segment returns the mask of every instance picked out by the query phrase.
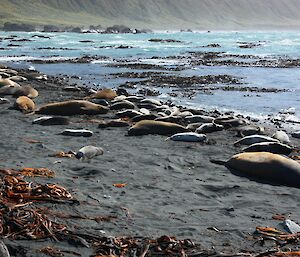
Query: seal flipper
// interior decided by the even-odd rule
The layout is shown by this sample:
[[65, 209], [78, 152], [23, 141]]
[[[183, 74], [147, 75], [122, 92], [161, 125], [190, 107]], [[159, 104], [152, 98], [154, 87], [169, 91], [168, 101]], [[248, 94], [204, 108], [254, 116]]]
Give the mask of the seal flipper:
[[218, 165], [226, 166], [227, 162], [228, 161], [219, 160], [211, 159], [210, 162]]

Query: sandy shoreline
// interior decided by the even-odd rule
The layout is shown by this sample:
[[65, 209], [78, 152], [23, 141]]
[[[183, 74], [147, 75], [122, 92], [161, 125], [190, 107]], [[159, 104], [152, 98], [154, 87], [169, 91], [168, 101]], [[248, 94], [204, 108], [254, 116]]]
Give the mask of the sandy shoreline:
[[[276, 226], [279, 221], [271, 219], [274, 214], [283, 214], [296, 221], [300, 220], [299, 210], [297, 203], [300, 199], [298, 195], [299, 189], [260, 183], [231, 174], [227, 168], [210, 163], [209, 159], [220, 159], [225, 160], [241, 150], [241, 147], [234, 147], [233, 142], [237, 140], [236, 134], [228, 130], [208, 134], [211, 144], [166, 141], [166, 136], [152, 135], [137, 137], [126, 137], [128, 128], [115, 128], [99, 129], [96, 124], [88, 120], [114, 117], [114, 111], [104, 115], [70, 117], [72, 124], [59, 126], [41, 126], [32, 124], [33, 119], [41, 115], [25, 115], [19, 111], [7, 109], [14, 103], [14, 98], [7, 97], [12, 103], [0, 105], [1, 122], [0, 162], [2, 168], [43, 167], [56, 171], [56, 177], [51, 179], [51, 183], [57, 183], [69, 190], [80, 203], [79, 205], [40, 203], [35, 205], [49, 207], [54, 211], [65, 213], [85, 215], [89, 217], [102, 216], [112, 216], [117, 217], [109, 222], [86, 220], [53, 218], [63, 223], [73, 230], [104, 236], [138, 236], [156, 238], [165, 235], [175, 236], [182, 239], [189, 238], [201, 244], [204, 249], [214, 249], [219, 253], [260, 252], [270, 248], [274, 244], [263, 246], [256, 244], [252, 236], [256, 226]], [[64, 82], [58, 82], [57, 78], [49, 77], [48, 81], [30, 80], [22, 84], [29, 83], [40, 92], [35, 101], [38, 106], [49, 102], [73, 99], [81, 99], [87, 95], [86, 91], [74, 92], [64, 91]], [[35, 250], [49, 245], [62, 249], [69, 249], [87, 257], [93, 254], [93, 249], [74, 246], [65, 242], [54, 242], [49, 239], [34, 241], [30, 240], [12, 241], [5, 238], [4, 242], [12, 249], [17, 249], [21, 245], [27, 253], [20, 253], [11, 256], [45, 256]], [[86, 145], [95, 145], [104, 148], [104, 155], [96, 157], [88, 163], [72, 159], [49, 157], [53, 153], [60, 151], [76, 151]], [[91, 138], [77, 137], [67, 137], [58, 134], [67, 128], [82, 128], [92, 130], [95, 134]], [[47, 183], [50, 179], [34, 178], [31, 180]], [[119, 183], [126, 183], [125, 188], [117, 188], [112, 185]], [[297, 146], [300, 140], [292, 138], [292, 143]], [[29, 143], [30, 139], [39, 142]], [[276, 128], [271, 128], [270, 134]]]

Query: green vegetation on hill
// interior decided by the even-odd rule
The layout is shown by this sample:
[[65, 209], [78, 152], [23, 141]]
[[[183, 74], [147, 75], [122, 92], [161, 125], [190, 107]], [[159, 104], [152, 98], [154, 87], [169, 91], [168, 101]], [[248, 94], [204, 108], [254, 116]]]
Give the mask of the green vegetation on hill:
[[100, 24], [105, 27], [116, 24], [122, 24], [139, 28], [164, 29], [177, 29], [181, 28], [204, 29], [241, 29], [286, 28], [296, 29], [300, 24], [300, 0], [1, 0], [0, 17], [0, 25], [6, 22], [27, 23], [45, 25], [43, 24], [62, 25], [85, 26], [93, 24]]

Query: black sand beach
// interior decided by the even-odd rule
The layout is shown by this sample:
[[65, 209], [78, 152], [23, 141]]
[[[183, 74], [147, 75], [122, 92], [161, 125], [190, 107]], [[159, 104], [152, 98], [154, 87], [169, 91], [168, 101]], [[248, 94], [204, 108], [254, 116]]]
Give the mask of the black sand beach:
[[[91, 116], [79, 115], [69, 117], [72, 124], [57, 126], [43, 126], [32, 124], [33, 120], [42, 115], [26, 114], [10, 108], [16, 99], [12, 97], [6, 96], [11, 102], [0, 105], [1, 121], [0, 161], [2, 169], [19, 169], [27, 167], [48, 168], [56, 172], [55, 178], [26, 178], [26, 180], [43, 184], [54, 183], [62, 186], [68, 190], [77, 201], [64, 203], [32, 202], [31, 208], [48, 208], [49, 217], [56, 222], [65, 224], [68, 229], [79, 234], [96, 235], [102, 237], [118, 237], [123, 236], [149, 238], [158, 238], [164, 235], [173, 236], [179, 239], [190, 239], [200, 244], [194, 254], [188, 255], [178, 254], [173, 256], [238, 256], [268, 256], [260, 253], [278, 246], [276, 239], [261, 245], [253, 235], [257, 226], [265, 226], [276, 227], [280, 221], [272, 219], [273, 215], [280, 214], [297, 222], [300, 218], [297, 203], [299, 199], [297, 188], [261, 183], [234, 175], [225, 167], [211, 163], [211, 159], [224, 160], [241, 151], [242, 147], [234, 147], [232, 143], [239, 139], [233, 129], [229, 129], [208, 134], [208, 143], [174, 142], [161, 135], [149, 135], [134, 137], [127, 137], [128, 127], [98, 129], [98, 120], [114, 118], [116, 111], [109, 111], [108, 114]], [[49, 246], [66, 251], [63, 256], [95, 256], [95, 247], [84, 247], [82, 242], [68, 240], [56, 242], [50, 238], [35, 240], [16, 240], [2, 238], [13, 256], [44, 256], [38, 249]], [[46, 103], [77, 99], [82, 99], [88, 95], [87, 89], [74, 92], [63, 90], [68, 85], [54, 77], [48, 77], [48, 81], [29, 80], [20, 84], [29, 84], [39, 91], [39, 95], [34, 101], [38, 107]], [[60, 151], [77, 151], [86, 144], [104, 148], [104, 155], [95, 157], [88, 162], [83, 162], [73, 158], [59, 158], [50, 156]], [[94, 132], [92, 137], [75, 137], [59, 135], [66, 128], [71, 129], [87, 129]], [[266, 134], [271, 135], [277, 129], [269, 124], [263, 124], [266, 128]], [[169, 256], [164, 252], [154, 255], [146, 252], [146, 256]], [[292, 145], [299, 146], [300, 140], [292, 137]], [[297, 250], [297, 245], [289, 244], [286, 249]], [[116, 256], [114, 255], [101, 255], [96, 256]], [[24, 76], [30, 72], [25, 70]]]

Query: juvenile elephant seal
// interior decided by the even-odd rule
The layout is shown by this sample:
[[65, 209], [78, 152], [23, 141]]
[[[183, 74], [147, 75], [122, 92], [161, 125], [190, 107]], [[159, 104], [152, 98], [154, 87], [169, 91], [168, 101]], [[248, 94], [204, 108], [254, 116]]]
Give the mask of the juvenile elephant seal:
[[63, 117], [57, 117], [45, 116], [38, 118], [34, 120], [33, 120], [32, 124], [36, 124], [44, 126], [57, 125], [66, 125], [70, 124], [70, 122], [67, 118]]
[[202, 115], [191, 115], [193, 116], [189, 116], [185, 117], [185, 120], [189, 123], [211, 123], [214, 119], [214, 117]]
[[256, 152], [252, 153], [243, 153], [235, 155], [228, 161], [224, 165], [229, 169], [235, 174], [248, 177], [255, 179], [262, 180], [277, 184], [291, 186], [295, 187], [300, 188], [300, 165], [298, 162], [283, 156], [276, 154], [264, 152]]
[[93, 132], [89, 130], [83, 129], [68, 129], [64, 130], [61, 134], [66, 136], [83, 137], [91, 137], [93, 134]]
[[33, 101], [29, 98], [25, 96], [21, 96], [17, 98], [15, 104], [15, 108], [24, 112], [25, 113], [33, 112], [35, 108], [35, 105]]
[[244, 120], [246, 119], [242, 119], [232, 116], [227, 116], [223, 117], [219, 117], [214, 119], [214, 123], [221, 125], [222, 125], [226, 128], [236, 127], [248, 124], [248, 121]]
[[4, 79], [0, 79], [0, 87], [7, 86], [20, 86], [19, 84], [8, 78]]
[[292, 133], [292, 137], [300, 139], [300, 131], [297, 131]]
[[101, 155], [103, 155], [104, 151], [103, 149], [99, 147], [92, 146], [88, 145], [90, 146], [85, 146], [80, 149], [76, 154], [75, 157], [80, 160], [84, 160], [83, 161], [92, 159], [94, 157]]
[[96, 92], [97, 93], [91, 95], [91, 96], [87, 98], [90, 99], [98, 99], [113, 100], [116, 96], [117, 98], [117, 94], [114, 90], [107, 88], [104, 89], [100, 90]]
[[0, 95], [15, 95], [18, 90], [21, 86], [17, 85], [6, 85], [2, 87], [0, 87]]
[[267, 136], [259, 135], [252, 135], [250, 136], [246, 136], [239, 140], [234, 143], [235, 146], [242, 145], [251, 145], [256, 143], [267, 142], [279, 142], [278, 140]]
[[125, 111], [120, 111], [116, 113], [116, 116], [120, 118], [132, 118], [139, 115], [141, 115], [143, 114], [135, 110], [123, 110]]
[[15, 76], [9, 77], [9, 79], [15, 82], [22, 82], [27, 81], [27, 78], [26, 78], [22, 76], [17, 75]]
[[10, 103], [9, 99], [5, 98], [0, 98], [0, 104], [3, 104]]
[[237, 133], [237, 134], [239, 137], [243, 137], [257, 134], [263, 134], [264, 132], [264, 128], [260, 126], [251, 125], [239, 127], [236, 129]]
[[87, 115], [106, 114], [109, 110], [109, 108], [89, 102], [90, 101], [80, 100], [70, 100], [72, 101], [68, 101], [53, 103], [48, 104], [41, 107], [36, 111], [37, 114], [54, 115], [70, 116], [73, 115]]
[[188, 132], [188, 130], [184, 127], [180, 125], [174, 123], [158, 121], [146, 120], [144, 120], [137, 123], [129, 129], [128, 134], [130, 136], [135, 136], [151, 134], [166, 135], [172, 135], [177, 133]]
[[134, 109], [135, 107], [135, 105], [129, 101], [125, 100], [117, 102], [116, 102], [111, 105], [110, 104], [110, 109], [113, 110], [129, 109]]
[[138, 122], [144, 120], [154, 120], [158, 118], [158, 116], [154, 114], [150, 114], [146, 115], [142, 114], [144, 115], [139, 115], [132, 118], [132, 122]]
[[285, 134], [287, 133], [281, 130], [278, 131], [276, 131], [273, 135], [272, 137], [278, 140], [282, 143], [290, 143], [290, 140], [287, 134]]
[[281, 143], [273, 142], [263, 142], [259, 143], [253, 144], [242, 150], [245, 152], [268, 152], [276, 154], [280, 154], [289, 155], [293, 150], [294, 149], [289, 146]]
[[210, 133], [218, 131], [222, 131], [224, 128], [224, 126], [223, 125], [219, 125], [214, 123], [206, 123], [204, 124], [203, 124], [198, 128], [196, 130], [197, 133]]
[[17, 88], [13, 95], [17, 97], [20, 96], [26, 96], [30, 98], [36, 98], [38, 95], [38, 91], [29, 85], [25, 85], [27, 86], [22, 86]]
[[169, 139], [173, 141], [193, 142], [202, 142], [207, 141], [207, 138], [205, 134], [200, 134], [192, 132], [186, 132], [184, 133], [178, 133], [174, 135], [172, 135]]
[[153, 99], [144, 99], [140, 101], [140, 103], [144, 103], [151, 104], [158, 106], [161, 106], [162, 104], [159, 100]]

